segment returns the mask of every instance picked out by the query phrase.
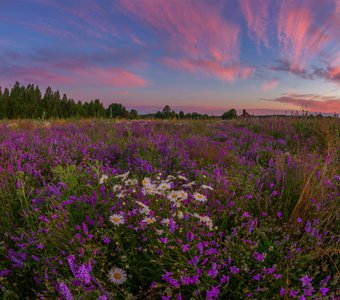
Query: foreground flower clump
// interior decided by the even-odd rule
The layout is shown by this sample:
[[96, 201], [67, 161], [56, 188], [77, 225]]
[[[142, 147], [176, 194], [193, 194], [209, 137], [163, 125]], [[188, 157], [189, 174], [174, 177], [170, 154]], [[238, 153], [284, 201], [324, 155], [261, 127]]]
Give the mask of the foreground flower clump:
[[[36, 299], [323, 299], [336, 299], [339, 271], [338, 244], [339, 240], [338, 207], [340, 180], [338, 172], [339, 160], [339, 120], [301, 120], [268, 119], [228, 122], [190, 122], [186, 123], [148, 122], [113, 123], [105, 122], [52, 123], [50, 127], [28, 129], [19, 126], [12, 128], [0, 124], [0, 198], [1, 202], [0, 293], [9, 299], [31, 298]], [[312, 128], [324, 128], [320, 133]]]

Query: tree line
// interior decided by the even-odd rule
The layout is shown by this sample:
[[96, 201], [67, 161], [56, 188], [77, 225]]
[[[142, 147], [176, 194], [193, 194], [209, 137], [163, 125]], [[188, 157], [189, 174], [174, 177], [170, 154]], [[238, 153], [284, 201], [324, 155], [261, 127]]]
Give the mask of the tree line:
[[59, 91], [52, 91], [51, 87], [48, 87], [43, 95], [38, 85], [29, 84], [25, 87], [16, 82], [10, 90], [6, 87], [3, 91], [0, 86], [0, 119], [10, 119], [27, 118], [31, 119], [46, 118], [71, 118], [76, 117], [80, 118], [99, 117], [103, 117], [106, 115], [106, 111], [102, 103], [97, 99], [83, 103], [80, 101], [76, 102], [74, 99], [66, 97], [66, 94], [60, 95]]
[[[137, 110], [133, 109], [129, 111], [121, 103], [111, 103], [106, 109], [98, 98], [87, 102], [76, 101], [72, 98], [68, 98], [66, 94], [61, 95], [59, 91], [53, 91], [49, 86], [43, 95], [38, 85], [30, 84], [26, 86], [21, 85], [17, 81], [10, 90], [6, 86], [3, 90], [0, 86], [0, 119], [22, 119], [79, 118], [126, 118], [130, 119], [143, 118], [170, 119], [205, 119], [216, 118], [215, 116], [211, 116], [194, 112], [186, 114], [182, 111], [177, 113], [171, 109], [169, 105], [165, 106], [162, 111], [159, 111], [154, 114], [139, 116]], [[227, 119], [237, 117], [236, 111], [233, 109], [222, 115], [222, 119]]]

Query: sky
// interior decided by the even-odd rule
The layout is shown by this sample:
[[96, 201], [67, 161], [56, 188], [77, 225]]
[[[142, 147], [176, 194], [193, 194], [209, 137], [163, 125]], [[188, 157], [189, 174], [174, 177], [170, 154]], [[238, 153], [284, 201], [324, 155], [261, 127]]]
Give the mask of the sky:
[[340, 113], [340, 0], [110, 0], [0, 0], [0, 87], [12, 87], [16, 80], [25, 85], [30, 83], [37, 84], [43, 91], [48, 86], [77, 100], [86, 101], [99, 98], [106, 106], [114, 102], [121, 103], [130, 109], [135, 108], [141, 113], [154, 112], [161, 109], [167, 104], [176, 111], [219, 114], [233, 108], [256, 114], [290, 113], [305, 110], [316, 113]]

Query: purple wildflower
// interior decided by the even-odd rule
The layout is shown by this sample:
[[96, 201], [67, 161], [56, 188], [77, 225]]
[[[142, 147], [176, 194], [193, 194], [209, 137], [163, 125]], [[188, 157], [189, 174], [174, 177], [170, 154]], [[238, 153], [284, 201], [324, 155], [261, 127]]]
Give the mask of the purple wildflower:
[[66, 300], [72, 300], [74, 299], [67, 285], [63, 282], [59, 283], [59, 290], [61, 294], [65, 299]]
[[103, 244], [107, 245], [108, 244], [112, 241], [111, 240], [108, 236], [103, 236], [102, 238]]
[[249, 218], [250, 216], [249, 212], [245, 211], [243, 214], [244, 217]]
[[320, 290], [322, 296], [325, 297], [329, 291], [329, 288], [323, 287], [321, 287]]
[[233, 266], [231, 267], [230, 268], [230, 273], [233, 274], [238, 274], [239, 272], [239, 268], [235, 267], [237, 266]]
[[253, 257], [254, 255], [254, 258], [258, 261], [264, 261], [265, 255], [264, 253], [254, 252]]
[[188, 243], [189, 241], [189, 243], [193, 241], [195, 236], [192, 232], [188, 232], [186, 235], [186, 239]]
[[253, 276], [253, 278], [254, 280], [259, 281], [261, 277], [261, 274], [259, 273]]
[[182, 245], [182, 252], [187, 252], [190, 248], [190, 244], [186, 244]]
[[206, 299], [209, 300], [217, 299], [219, 295], [220, 291], [217, 287], [212, 286], [210, 290], [206, 291]]
[[312, 278], [311, 278], [306, 274], [305, 276], [300, 278], [300, 280], [302, 283], [302, 287], [309, 286], [311, 284], [312, 280]]
[[297, 297], [298, 294], [299, 293], [293, 290], [290, 290], [290, 294], [289, 292], [290, 297], [295, 298]]
[[74, 255], [69, 255], [67, 258], [68, 263], [71, 270], [74, 276], [78, 275], [77, 274], [77, 266], [75, 262], [75, 258]]
[[85, 285], [89, 285], [91, 282], [91, 276], [87, 267], [84, 264], [80, 266], [78, 270], [78, 275], [77, 273], [76, 278], [82, 281]]
[[216, 277], [218, 273], [217, 267], [215, 262], [214, 264], [213, 262], [212, 269], [208, 270], [207, 275], [212, 278], [216, 278]]

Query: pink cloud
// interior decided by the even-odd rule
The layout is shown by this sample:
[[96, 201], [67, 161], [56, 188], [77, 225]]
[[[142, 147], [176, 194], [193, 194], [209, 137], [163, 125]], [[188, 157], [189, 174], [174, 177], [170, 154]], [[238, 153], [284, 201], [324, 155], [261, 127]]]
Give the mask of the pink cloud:
[[11, 83], [17, 80], [23, 83], [30, 83], [47, 85], [56, 84], [65, 85], [69, 84], [78, 85], [87, 85], [108, 86], [116, 88], [125, 88], [142, 87], [146, 85], [147, 81], [138, 75], [125, 69], [117, 68], [113, 68], [105, 69], [97, 67], [78, 66], [62, 70], [54, 70], [49, 66], [43, 67], [39, 66], [29, 67], [13, 66], [0, 69], [1, 77], [6, 83], [10, 82]]
[[262, 91], [266, 92], [268, 91], [276, 88], [279, 82], [278, 79], [274, 78], [276, 79], [274, 79], [270, 81], [265, 81], [262, 85], [261, 87]]
[[330, 67], [329, 70], [329, 75], [331, 79], [334, 79], [339, 78], [340, 81], [340, 66], [336, 67]]
[[166, 46], [168, 53], [173, 53], [176, 58], [166, 58], [162, 60], [165, 65], [187, 71], [204, 73], [226, 81], [231, 81], [237, 78], [242, 78], [249, 77], [253, 69], [236, 66], [239, 56], [239, 26], [227, 20], [222, 14], [223, 10], [221, 5], [210, 5], [208, 1], [182, 0], [163, 1], [153, 0], [142, 0], [138, 1], [130, 0], [120, 0], [121, 6], [125, 12], [136, 17], [142, 22], [153, 29], [160, 37]]
[[270, 0], [260, 0], [256, 1], [250, 0], [241, 0], [240, 5], [241, 5], [241, 9], [245, 17], [249, 30], [254, 33], [256, 37], [258, 42], [262, 42], [267, 48], [269, 45], [267, 34], [269, 23], [269, 10]]
[[278, 24], [278, 37], [281, 47], [283, 57], [290, 62], [290, 67], [292, 71], [303, 69], [312, 57], [319, 53], [327, 44], [330, 40], [330, 38], [325, 27], [314, 25], [315, 19], [312, 14], [311, 6], [308, 1], [298, 2], [291, 0], [286, 0], [281, 2]]
[[[329, 66], [327, 72], [328, 70], [328, 77], [332, 80], [338, 83], [340, 83], [340, 55], [333, 60], [331, 65]], [[340, 8], [340, 3], [339, 5], [339, 10]]]
[[123, 69], [117, 68], [104, 69], [98, 68], [85, 68], [83, 69], [79, 69], [74, 72], [79, 76], [76, 76], [75, 81], [79, 83], [85, 84], [104, 85], [118, 88], [123, 87], [144, 87], [148, 82], [141, 77], [129, 71]]
[[64, 39], [68, 39], [75, 38], [73, 34], [69, 31], [61, 28], [56, 28], [56, 27], [46, 23], [41, 22], [38, 24], [30, 23], [26, 22], [24, 23], [25, 27], [29, 27], [36, 31], [40, 32], [48, 36], [57, 37]]
[[[36, 1], [61, 11], [63, 12], [64, 22], [68, 23], [77, 28], [88, 34], [100, 39], [104, 37], [110, 36], [114, 37], [118, 35], [117, 30], [113, 25], [111, 21], [109, 12], [100, 5], [91, 0], [82, 0], [80, 6], [78, 2], [70, 1], [65, 4], [61, 1], [55, 0], [34, 0]], [[68, 18], [67, 14], [71, 15], [73, 18]], [[47, 33], [49, 30], [47, 28]]]
[[127, 91], [122, 91], [120, 92], [116, 92], [110, 93], [113, 95], [129, 95], [129, 92]]
[[271, 101], [283, 103], [290, 104], [300, 109], [303, 107], [306, 111], [307, 110], [311, 112], [336, 113], [340, 113], [340, 97], [324, 96], [312, 94], [284, 94], [283, 96], [270, 100]]
[[121, 0], [121, 5], [127, 12], [135, 16], [158, 32], [167, 34], [170, 39], [169, 44], [172, 49], [179, 49], [192, 58], [200, 59], [203, 57], [209, 57], [224, 62], [237, 59], [239, 50], [238, 41], [238, 37], [239, 29], [238, 25], [229, 22], [223, 17], [220, 5], [209, 5], [208, 1], [182, 0], [163, 1], [155, 0], [142, 0], [138, 1], [132, 0]]
[[199, 72], [205, 74], [216, 77], [223, 81], [230, 82], [234, 81], [236, 79], [244, 79], [248, 78], [253, 74], [255, 70], [254, 68], [242, 66], [237, 64], [233, 64], [224, 66], [219, 63], [215, 61], [209, 60], [197, 60], [181, 59], [181, 60], [170, 58], [163, 59], [163, 63], [169, 67], [176, 69], [184, 70], [190, 72], [195, 73]]
[[130, 32], [129, 31], [128, 35], [132, 42], [140, 46], [145, 46], [145, 44], [134, 34]]
[[12, 83], [18, 80], [23, 83], [46, 84], [56, 83], [57, 84], [68, 84], [72, 82], [72, 78], [52, 71], [48, 71], [44, 68], [38, 67], [31, 67], [14, 66], [8, 67], [2, 70], [0, 69], [1, 77], [4, 81]]

